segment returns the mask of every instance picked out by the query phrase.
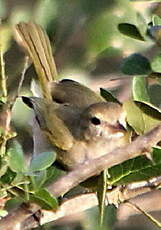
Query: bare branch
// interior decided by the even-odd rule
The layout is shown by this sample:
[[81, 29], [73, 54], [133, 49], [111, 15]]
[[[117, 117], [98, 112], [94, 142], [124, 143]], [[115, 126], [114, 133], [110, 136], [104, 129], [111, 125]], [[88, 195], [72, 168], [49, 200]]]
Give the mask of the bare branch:
[[[69, 216], [72, 216], [91, 208], [98, 205], [98, 201], [97, 197], [95, 193], [90, 193], [86, 194], [82, 194], [75, 197], [71, 198], [66, 201], [62, 203], [58, 210], [56, 212], [44, 210], [41, 210], [42, 216], [40, 219], [40, 224], [42, 225], [49, 222], [58, 220], [58, 219]], [[130, 199], [137, 196], [151, 191], [155, 189], [155, 187], [153, 183], [149, 184], [148, 182], [148, 187], [146, 182], [144, 185], [138, 188], [131, 188], [131, 186], [125, 187], [120, 189], [120, 197], [122, 202]], [[32, 216], [31, 217], [24, 221], [22, 229], [29, 229], [33, 227], [37, 227], [38, 223], [36, 222]], [[107, 199], [108, 201], [113, 199], [115, 195], [112, 190], [111, 192], [107, 192]]]

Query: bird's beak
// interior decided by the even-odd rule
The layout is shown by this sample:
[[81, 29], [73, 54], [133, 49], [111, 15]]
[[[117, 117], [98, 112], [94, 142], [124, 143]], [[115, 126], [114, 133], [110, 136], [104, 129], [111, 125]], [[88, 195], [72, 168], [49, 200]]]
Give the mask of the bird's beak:
[[118, 122], [116, 123], [118, 124], [113, 124], [105, 123], [104, 126], [104, 132], [107, 136], [109, 138], [119, 138], [124, 136], [127, 131], [123, 125]]

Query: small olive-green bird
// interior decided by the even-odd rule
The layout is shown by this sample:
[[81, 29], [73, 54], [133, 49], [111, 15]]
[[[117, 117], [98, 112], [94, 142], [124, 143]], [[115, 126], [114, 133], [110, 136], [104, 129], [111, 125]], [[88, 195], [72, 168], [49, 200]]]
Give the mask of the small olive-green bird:
[[42, 92], [43, 98], [33, 97], [23, 97], [23, 101], [34, 110], [35, 116], [41, 130], [49, 139], [51, 143], [56, 150], [57, 154], [57, 160], [65, 169], [70, 170], [78, 166], [78, 164], [83, 163], [88, 159], [93, 159], [108, 153], [114, 149], [123, 145], [128, 142], [129, 135], [128, 134], [124, 127], [125, 121], [125, 114], [120, 104], [109, 102], [107, 102], [100, 96], [87, 87], [77, 82], [69, 80], [55, 81], [57, 74], [54, 60], [52, 54], [49, 40], [46, 34], [41, 27], [33, 23], [21, 23], [16, 26], [16, 33], [17, 41], [25, 48], [34, 64], [38, 77]]
[[120, 105], [113, 103], [101, 102], [93, 104], [84, 109], [78, 107], [74, 105], [67, 103], [60, 104], [53, 102], [41, 98], [29, 97], [23, 97], [23, 101], [30, 107], [35, 111], [36, 118], [41, 130], [46, 134], [55, 148], [57, 153], [57, 159], [59, 163], [63, 165], [64, 168], [70, 170], [76, 167], [78, 164], [83, 163], [88, 159], [96, 158], [105, 154], [113, 150], [114, 148], [119, 147], [127, 143], [127, 133], [125, 129], [122, 124], [122, 121], [124, 121], [124, 114]]

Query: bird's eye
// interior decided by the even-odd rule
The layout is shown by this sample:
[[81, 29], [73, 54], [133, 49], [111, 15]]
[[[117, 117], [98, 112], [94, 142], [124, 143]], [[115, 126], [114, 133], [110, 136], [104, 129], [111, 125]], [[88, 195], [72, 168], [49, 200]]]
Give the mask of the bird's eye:
[[96, 117], [92, 117], [91, 119], [91, 123], [95, 125], [100, 125], [101, 123], [100, 119], [99, 119]]

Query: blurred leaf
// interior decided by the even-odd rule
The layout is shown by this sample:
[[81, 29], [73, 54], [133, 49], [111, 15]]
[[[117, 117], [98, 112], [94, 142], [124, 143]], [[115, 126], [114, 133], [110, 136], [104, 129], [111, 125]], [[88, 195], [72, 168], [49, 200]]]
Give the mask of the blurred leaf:
[[153, 161], [148, 160], [145, 156], [140, 156], [136, 158], [126, 161], [119, 165], [112, 167], [109, 171], [111, 177], [109, 178], [108, 179], [108, 183], [112, 184], [113, 185], [124, 185], [129, 183], [147, 180], [157, 176], [160, 176], [161, 174], [161, 148], [153, 148], [153, 150], [151, 154]]
[[145, 57], [139, 54], [133, 54], [124, 59], [121, 65], [121, 70], [124, 74], [133, 75], [142, 75], [149, 74], [151, 71], [151, 67], [148, 59]]
[[152, 20], [153, 27], [154, 26], [158, 26], [156, 25], [161, 26], [161, 18], [157, 15], [153, 15]]
[[100, 59], [108, 57], [117, 57], [122, 55], [122, 50], [118, 48], [113, 47], [109, 47], [105, 49], [97, 55], [97, 59]]
[[[156, 83], [157, 84], [152, 84], [149, 88], [149, 93], [151, 101], [151, 103], [158, 107], [160, 106], [161, 100], [160, 101], [161, 95], [161, 85], [158, 81], [158, 79]], [[160, 79], [161, 81], [161, 77]], [[160, 83], [161, 83], [161, 82], [160, 80]]]
[[10, 17], [10, 21], [13, 26], [15, 26], [15, 24], [19, 24], [18, 23], [23, 21], [24, 22], [30, 21], [31, 20], [32, 12], [32, 11], [24, 6], [25, 7], [16, 7], [12, 8], [12, 11]]
[[150, 99], [148, 93], [147, 82], [147, 78], [145, 77], [134, 77], [133, 79], [132, 86], [133, 100], [140, 101], [145, 101], [150, 102]]
[[57, 1], [49, 0], [39, 0], [39, 4], [38, 2], [35, 12], [35, 16], [36, 22], [46, 28], [49, 23], [51, 23], [55, 17], [57, 13]]
[[11, 148], [8, 151], [9, 161], [9, 165], [10, 169], [14, 172], [25, 172], [25, 164], [23, 152], [21, 145], [16, 141], [14, 141]]
[[10, 184], [14, 179], [16, 175], [17, 174], [9, 169], [11, 168], [8, 168], [6, 173], [0, 178], [0, 181], [4, 184]]
[[156, 72], [161, 73], [161, 53], [157, 55], [156, 55], [151, 62], [151, 67], [154, 72]]
[[129, 125], [133, 128], [138, 135], [141, 135], [145, 133], [153, 128], [158, 124], [161, 122], [161, 111], [157, 108], [150, 104], [151, 103], [139, 102], [128, 101], [123, 104], [123, 107], [127, 114], [127, 121]]
[[144, 19], [143, 15], [138, 12], [137, 15], [137, 21], [138, 27], [140, 32], [143, 37], [145, 36], [148, 28], [148, 24], [147, 24], [145, 19]]
[[24, 173], [19, 173], [21, 172], [17, 173], [17, 174], [14, 178], [12, 182], [12, 185], [15, 186], [22, 184], [20, 185], [22, 185], [31, 183], [30, 182], [30, 181], [28, 177], [24, 176]]
[[4, 0], [0, 0], [0, 18], [3, 18], [5, 16], [6, 12], [6, 5]]
[[48, 168], [47, 169], [47, 177], [45, 182], [45, 186], [46, 186], [55, 180], [59, 177], [64, 173], [63, 171], [53, 166], [52, 166]]
[[47, 174], [46, 170], [43, 170], [38, 172], [37, 171], [36, 175], [31, 177], [32, 183], [34, 190], [35, 191], [39, 190], [43, 185], [45, 182], [47, 178]]
[[14, 197], [16, 198], [13, 198], [7, 201], [5, 205], [5, 209], [8, 211], [10, 211], [12, 209], [17, 207], [21, 205], [23, 201], [22, 198], [18, 197]]
[[33, 158], [31, 162], [29, 170], [34, 171], [40, 171], [45, 169], [52, 165], [56, 159], [56, 153], [53, 151], [49, 152], [44, 152], [39, 154], [34, 157]]
[[6, 210], [0, 209], [0, 218], [3, 217], [5, 217], [8, 213]]
[[102, 88], [100, 88], [100, 93], [103, 98], [105, 98], [105, 100], [109, 102], [113, 102], [115, 103], [122, 104], [116, 99], [118, 98], [116, 98], [108, 91]]
[[4, 156], [3, 158], [0, 158], [0, 178], [5, 174], [8, 168], [8, 163], [7, 158], [6, 160]]
[[108, 46], [111, 46], [111, 40], [112, 38], [117, 32], [114, 26], [117, 24], [117, 18], [115, 17], [112, 18], [112, 24], [113, 26], [111, 26], [111, 15], [107, 12], [105, 12], [100, 15], [95, 17], [90, 20], [86, 26], [87, 30], [88, 28], [87, 32], [86, 45], [88, 49], [87, 50], [89, 53], [90, 56], [92, 53], [92, 57], [93, 57], [97, 56], [100, 52], [104, 51]]
[[141, 41], [145, 41], [144, 37], [142, 36], [139, 30], [135, 25], [127, 23], [122, 23], [118, 25], [118, 30], [123, 34], [127, 36]]
[[51, 209], [56, 210], [58, 206], [58, 204], [56, 198], [55, 198], [45, 189], [41, 189], [33, 195], [31, 195], [31, 201], [33, 201], [37, 203], [44, 209], [50, 210]]
[[115, 224], [117, 220], [117, 209], [115, 205], [107, 205], [105, 211], [105, 215], [104, 226], [106, 230], [108, 225], [108, 229], [111, 230], [113, 229], [113, 227]]

